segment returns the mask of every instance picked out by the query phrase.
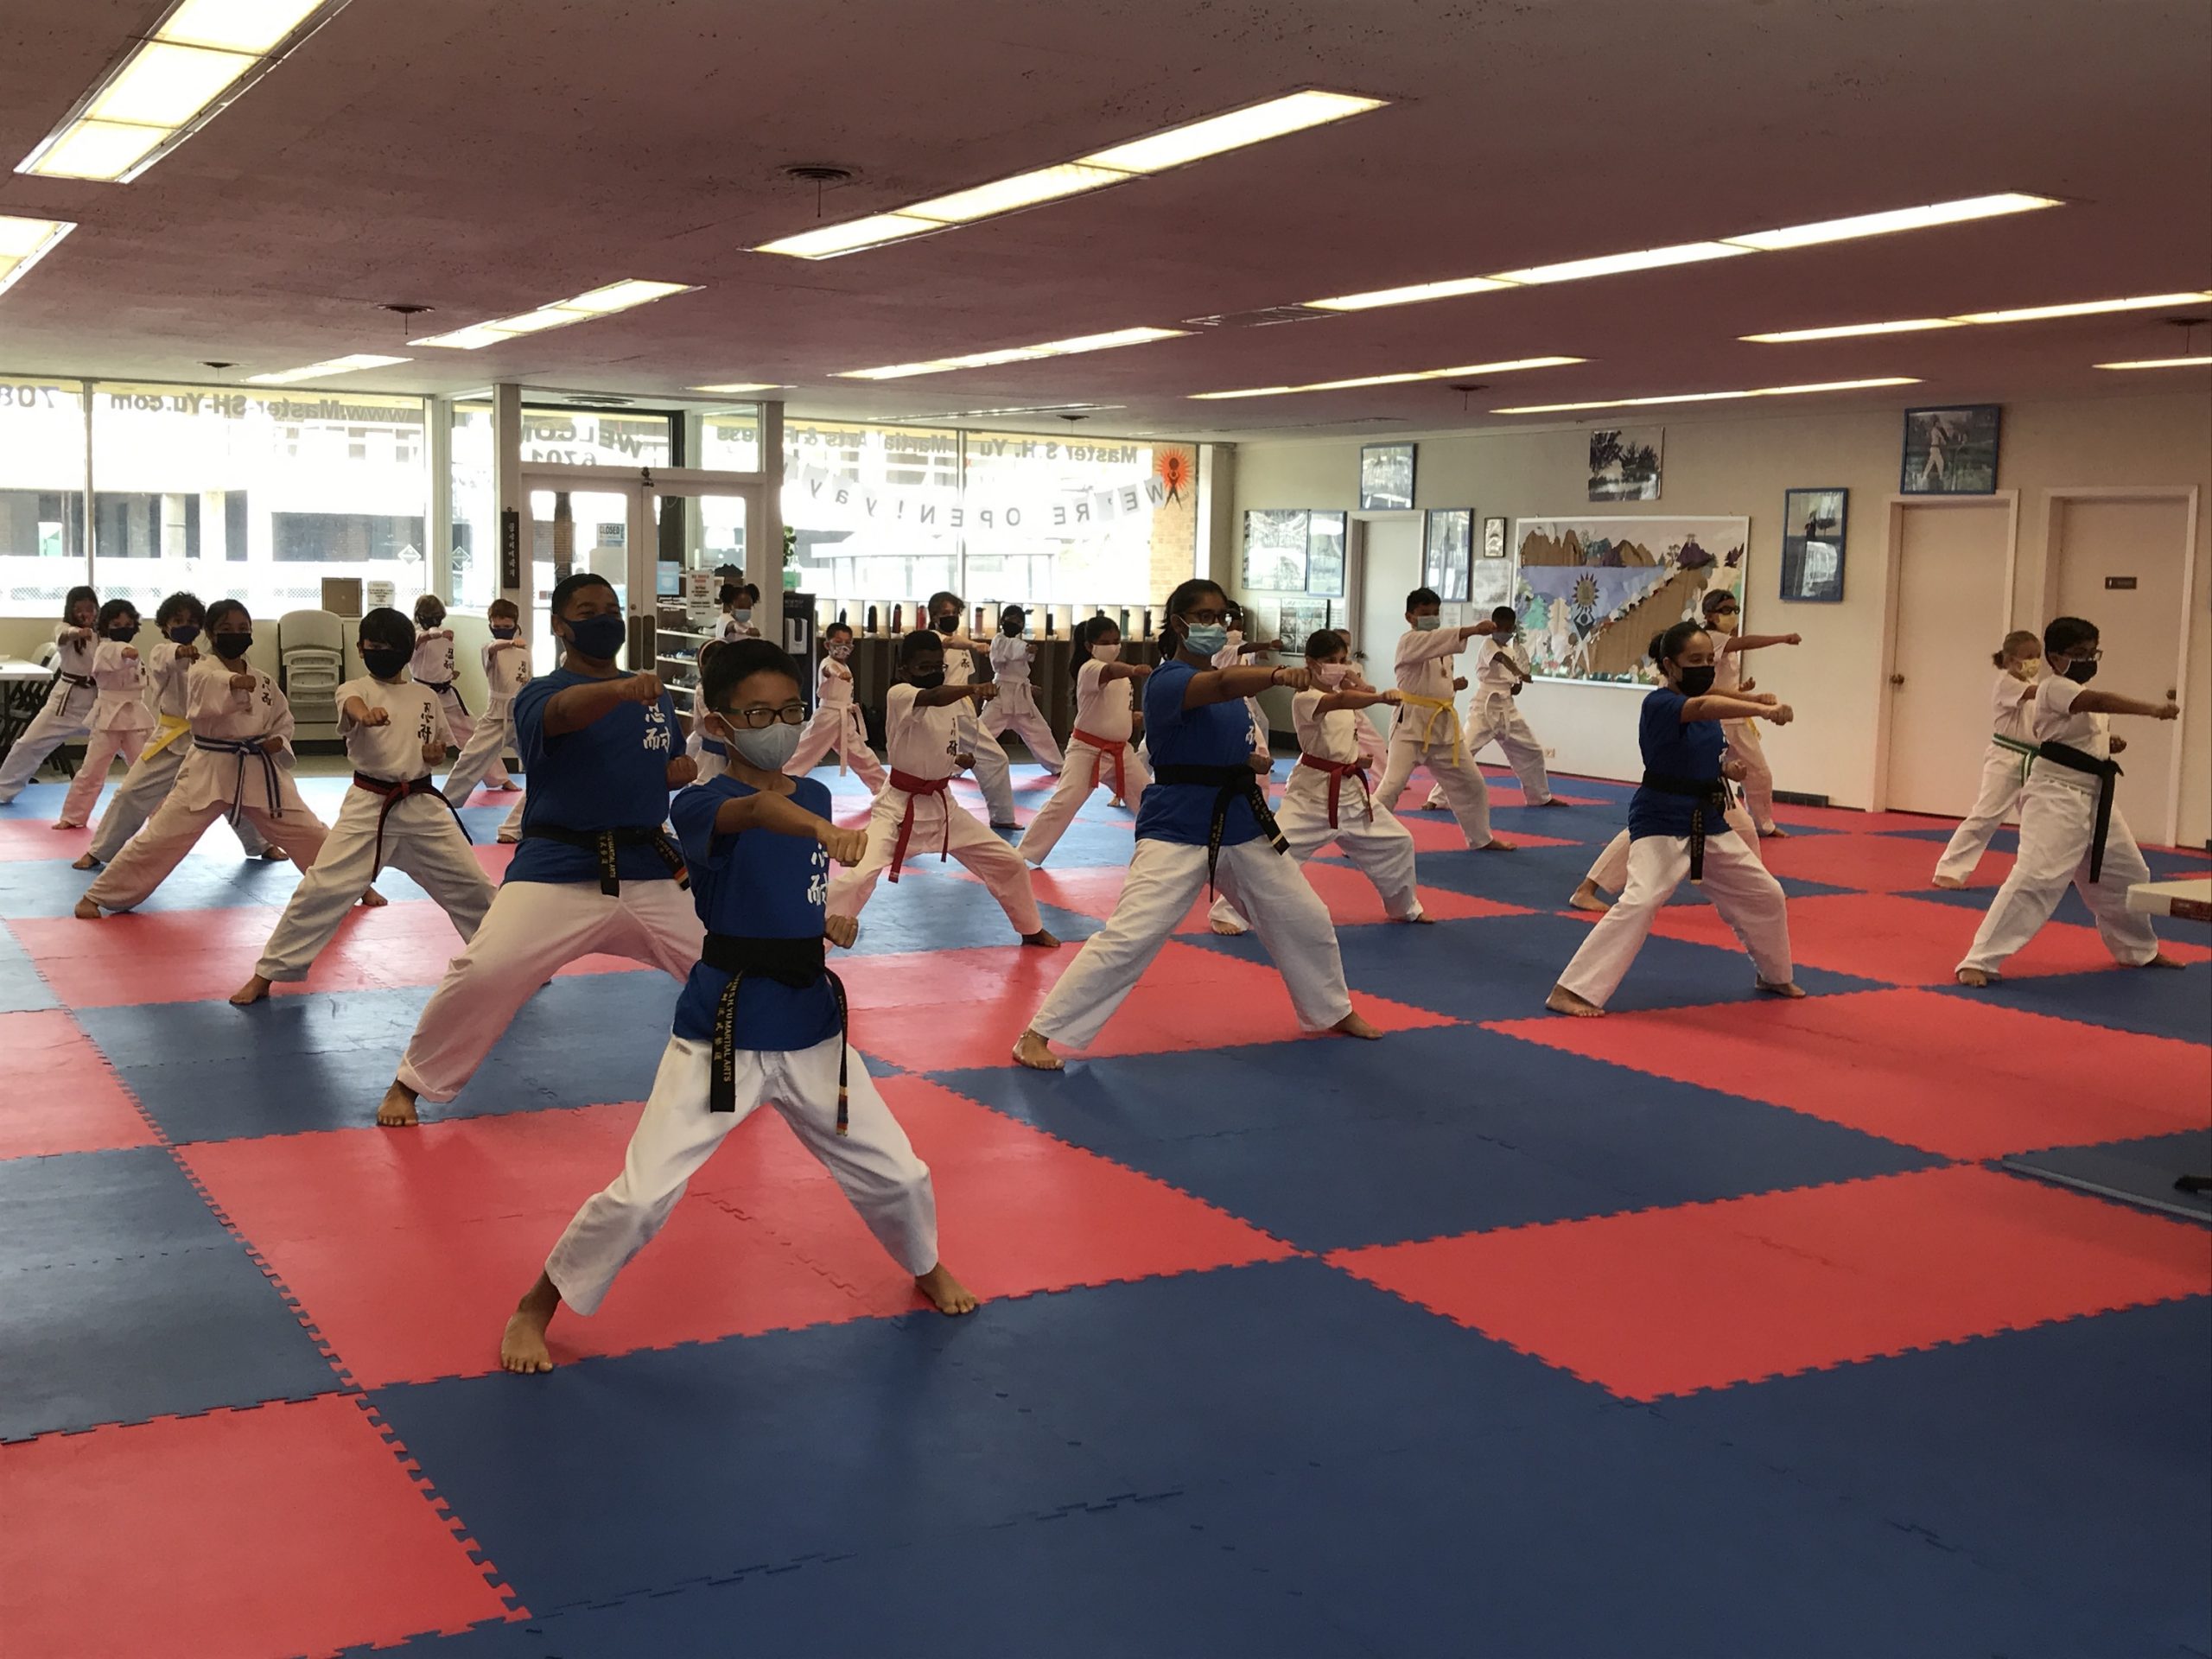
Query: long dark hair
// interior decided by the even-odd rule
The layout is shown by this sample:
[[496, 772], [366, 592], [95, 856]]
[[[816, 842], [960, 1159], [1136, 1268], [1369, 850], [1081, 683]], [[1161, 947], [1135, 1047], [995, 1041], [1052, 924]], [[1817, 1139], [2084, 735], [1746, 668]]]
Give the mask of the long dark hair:
[[91, 602], [97, 611], [100, 604], [97, 592], [92, 586], [78, 585], [70, 588], [65, 599], [62, 617], [64, 622], [74, 627], [73, 614], [78, 606], [84, 602]]
[[1164, 608], [1158, 645], [1162, 665], [1177, 659], [1180, 648], [1179, 639], [1172, 627], [1173, 618], [1189, 607], [1200, 596], [1210, 592], [1220, 599], [1225, 610], [1229, 604], [1228, 595], [1218, 583], [1206, 578], [1192, 577], [1178, 585], [1168, 597]]
[[1652, 643], [1651, 655], [1656, 664], [1660, 665], [1663, 679], [1663, 666], [1667, 662], [1676, 661], [1690, 639], [1708, 632], [1700, 621], [1684, 620], [1676, 623], [1655, 638]]
[[208, 607], [204, 620], [207, 632], [212, 637], [223, 622], [233, 614], [245, 615], [251, 623], [251, 613], [244, 602], [235, 598], [223, 598], [217, 601]]

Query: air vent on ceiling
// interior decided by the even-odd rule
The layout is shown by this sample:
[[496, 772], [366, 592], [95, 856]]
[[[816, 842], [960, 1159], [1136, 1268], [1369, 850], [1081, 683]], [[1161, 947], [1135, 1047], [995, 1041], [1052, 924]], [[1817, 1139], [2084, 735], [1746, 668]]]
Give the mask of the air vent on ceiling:
[[1298, 305], [1265, 307], [1255, 310], [1183, 319], [1182, 327], [1200, 329], [1221, 329], [1261, 327], [1317, 320], [1332, 314]]

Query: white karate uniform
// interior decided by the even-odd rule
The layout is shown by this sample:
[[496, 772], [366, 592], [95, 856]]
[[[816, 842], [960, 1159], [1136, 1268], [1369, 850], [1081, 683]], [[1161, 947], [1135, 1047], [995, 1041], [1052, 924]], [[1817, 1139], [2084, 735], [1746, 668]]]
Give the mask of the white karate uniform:
[[1399, 709], [1393, 728], [1387, 770], [1376, 794], [1382, 805], [1394, 810], [1414, 766], [1426, 764], [1450, 805], [1471, 849], [1483, 848], [1492, 840], [1486, 783], [1463, 742], [1453, 699], [1452, 659], [1463, 648], [1457, 631], [1440, 627], [1431, 631], [1408, 629], [1396, 645], [1394, 665], [1397, 687], [1405, 696], [1431, 700], [1426, 705], [1409, 702]]
[[[1209, 920], [1217, 931], [1241, 936], [1250, 925], [1225, 892], [1217, 888], [1209, 912]], [[1244, 700], [1251, 753], [1272, 755], [1271, 735], [1267, 718], [1256, 696]], [[1218, 671], [1246, 665], [1248, 661], [1243, 647], [1245, 637], [1240, 630], [1230, 629], [1224, 649], [1211, 658], [1211, 667]]]
[[544, 1268], [566, 1305], [582, 1315], [594, 1313], [619, 1271], [660, 1230], [693, 1176], [730, 1133], [765, 1102], [773, 1104], [799, 1140], [829, 1170], [870, 1230], [906, 1271], [918, 1276], [938, 1264], [936, 1205], [930, 1173], [876, 1089], [858, 1052], [847, 1051], [849, 1134], [836, 1134], [839, 1037], [798, 1052], [739, 1050], [734, 1056], [736, 1110], [719, 1113], [709, 1110], [712, 1044], [671, 1036], [626, 1152], [622, 1172], [607, 1187], [586, 1201], [551, 1251]]
[[[517, 744], [511, 715], [514, 696], [530, 679], [528, 648], [519, 638], [511, 642], [490, 641], [481, 650], [481, 661], [488, 690], [485, 712], [475, 720], [441, 789], [454, 807], [463, 805], [480, 783], [488, 779], [496, 785], [511, 782], [501, 757]], [[519, 828], [524, 798], [518, 795], [504, 827]]]
[[1498, 743], [1519, 781], [1526, 804], [1540, 805], [1552, 799], [1543, 750], [1521, 713], [1512, 689], [1520, 682], [1511, 667], [1519, 658], [1512, 646], [1486, 637], [1481, 640], [1465, 748], [1471, 760], [1491, 741]]
[[[1356, 775], [1344, 775], [1338, 782], [1338, 823], [1332, 828], [1328, 811], [1331, 776], [1302, 763], [1293, 768], [1277, 817], [1278, 828], [1289, 844], [1290, 855], [1302, 864], [1332, 841], [1376, 888], [1391, 918], [1408, 921], [1422, 915], [1416, 891], [1414, 842], [1409, 831], [1370, 793], [1370, 783]], [[1339, 709], [1323, 715], [1316, 712], [1326, 692], [1312, 689], [1294, 695], [1293, 702], [1294, 721], [1301, 753], [1324, 761], [1353, 765], [1363, 759], [1355, 728], [1363, 722], [1358, 710]]]
[[[407, 796], [386, 810], [385, 798], [358, 786], [347, 790], [336, 820], [312, 868], [293, 893], [265, 944], [255, 972], [264, 979], [278, 982], [302, 980], [360, 895], [386, 865], [397, 868], [421, 885], [444, 910], [465, 942], [474, 936], [496, 892], [479, 865], [452, 807], [435, 791]], [[355, 772], [391, 783], [429, 779], [432, 767], [424, 747], [442, 742], [443, 711], [430, 688], [410, 683], [388, 684], [366, 675], [336, 688], [340, 731]], [[388, 724], [362, 725], [348, 710], [353, 698], [388, 714]]]
[[[416, 647], [410, 663], [410, 679], [433, 691], [439, 698], [453, 748], [465, 751], [476, 730], [474, 720], [467, 710], [459, 694], [454, 636], [448, 627], [417, 631]], [[495, 756], [485, 776], [495, 782], [506, 782], [506, 774]]]
[[1031, 753], [1049, 772], [1058, 774], [1063, 766], [1062, 753], [1050, 726], [1039, 707], [1030, 674], [1036, 651], [1025, 639], [1001, 634], [992, 640], [988, 652], [1000, 695], [982, 710], [982, 724], [994, 737], [1001, 737], [1012, 727]]
[[1018, 851], [1032, 866], [1041, 866], [1076, 814], [1098, 785], [1111, 789], [1135, 811], [1151, 777], [1133, 741], [1135, 678], [1104, 679], [1105, 664], [1093, 659], [1079, 665], [1076, 683], [1077, 715], [1057, 787], [1022, 836]]
[[[2149, 917], [2127, 910], [2128, 887], [2149, 880], [2148, 867], [2117, 805], [2111, 814], [2101, 876], [2093, 883], [2088, 877], [2099, 780], [2038, 757], [2019, 796], [2019, 848], [2012, 869], [1993, 902], [1961, 966], [1996, 975], [2010, 957], [2025, 946], [2051, 915], [2070, 880], [2093, 912], [2101, 935], [2114, 960], [2126, 966], [2143, 966], [2158, 953], [2158, 943]], [[2111, 755], [2107, 716], [2073, 710], [2081, 686], [2062, 676], [2050, 676], [2039, 683], [2031, 708], [2031, 728], [2036, 743], [2057, 742], [2102, 760]]]
[[1026, 864], [1014, 849], [952, 800], [949, 791], [911, 794], [897, 782], [901, 775], [923, 781], [950, 778], [961, 736], [958, 706], [918, 707], [916, 687], [899, 682], [887, 694], [887, 748], [892, 775], [876, 796], [868, 830], [868, 848], [861, 863], [841, 874], [830, 884], [826, 911], [831, 915], [858, 918], [882, 874], [892, 863], [901, 825], [910, 810], [913, 817], [906, 861], [949, 854], [985, 883], [1019, 933], [1026, 937], [1043, 928]]
[[[144, 658], [157, 724], [97, 823], [88, 852], [98, 863], [109, 863], [171, 792], [187, 757], [193, 752], [187, 715], [186, 683], [196, 661], [207, 660], [205, 652], [196, 659], [181, 658], [177, 645], [164, 639]], [[269, 845], [244, 816], [226, 822], [248, 857], [261, 857]]]
[[2033, 701], [2032, 684], [1999, 669], [1992, 690], [1993, 741], [1987, 750], [1976, 799], [1942, 853], [1934, 874], [1936, 880], [1964, 883], [1973, 874], [1995, 832], [2018, 802], [2032, 758], [1995, 741], [1998, 737], [2031, 746], [2031, 722]]
[[[1637, 837], [1630, 845], [1625, 884], [1620, 898], [1596, 923], [1557, 983], [1599, 1008], [1610, 1000], [1649, 934], [1653, 918], [1675, 893], [1689, 870], [1688, 836], [1659, 835]], [[1760, 981], [1775, 986], [1791, 982], [1793, 973], [1783, 891], [1751, 849], [1732, 830], [1726, 830], [1705, 840], [1703, 892], [1749, 952]]]
[[[982, 724], [973, 702], [958, 705], [954, 709], [960, 751], [973, 756], [972, 773], [983, 793], [993, 828], [1012, 828], [1016, 823], [1008, 759], [996, 738]], [[946, 685], [965, 685], [973, 682], [974, 666], [972, 649], [966, 645], [955, 645], [948, 639], [944, 652]], [[887, 721], [887, 756], [891, 748]]]
[[[1722, 722], [1730, 755], [1745, 766], [1745, 776], [1739, 781], [1740, 791], [1758, 836], [1770, 836], [1776, 830], [1773, 796], [1774, 781], [1756, 720], [1731, 720]], [[1740, 652], [1726, 650], [1716, 656], [1713, 692], [1718, 695], [1739, 695], [1744, 660]]]
[[88, 632], [81, 643], [66, 621], [54, 633], [59, 650], [56, 664], [61, 677], [54, 683], [41, 709], [9, 750], [0, 767], [0, 805], [13, 801], [34, 777], [39, 766], [58, 747], [88, 737], [98, 695], [92, 671], [97, 636]]
[[312, 869], [327, 830], [302, 799], [292, 778], [290, 739], [296, 728], [288, 700], [270, 675], [249, 668], [256, 683], [249, 690], [232, 686], [230, 670], [210, 653], [193, 664], [186, 680], [187, 717], [194, 738], [264, 745], [273, 738], [278, 744], [269, 758], [193, 747], [180, 769], [175, 784], [150, 819], [88, 887], [85, 896], [105, 910], [128, 910], [149, 896], [191, 849], [214, 819], [235, 812], [244, 817], [269, 841], [282, 847], [302, 874]]
[[721, 613], [721, 638], [726, 643], [742, 639], [763, 638], [762, 631], [749, 619], [741, 622], [737, 620], [733, 612], [726, 610]]
[[149, 677], [145, 663], [134, 644], [102, 639], [93, 652], [92, 664], [97, 692], [84, 759], [67, 793], [58, 822], [68, 827], [81, 827], [89, 818], [114, 758], [121, 756], [127, 770], [136, 764], [156, 725], [154, 712], [147, 699]]
[[789, 776], [804, 776], [833, 752], [837, 754], [841, 777], [849, 770], [860, 777], [870, 791], [880, 791], [886, 781], [885, 771], [868, 746], [864, 718], [855, 700], [855, 679], [847, 663], [824, 654], [818, 673], [816, 708], [785, 771]]

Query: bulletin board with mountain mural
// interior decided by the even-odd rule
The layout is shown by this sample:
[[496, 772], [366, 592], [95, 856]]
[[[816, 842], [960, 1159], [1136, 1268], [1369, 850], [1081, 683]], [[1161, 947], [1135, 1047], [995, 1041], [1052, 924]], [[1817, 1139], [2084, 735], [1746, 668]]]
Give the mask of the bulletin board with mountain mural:
[[1705, 594], [1719, 588], [1744, 599], [1749, 520], [1743, 518], [1624, 517], [1517, 520], [1513, 538], [1517, 555], [1514, 603], [1521, 620], [1520, 637], [1537, 677], [1638, 685], [1654, 683], [1643, 655], [1651, 636], [1683, 620], [1700, 616]]

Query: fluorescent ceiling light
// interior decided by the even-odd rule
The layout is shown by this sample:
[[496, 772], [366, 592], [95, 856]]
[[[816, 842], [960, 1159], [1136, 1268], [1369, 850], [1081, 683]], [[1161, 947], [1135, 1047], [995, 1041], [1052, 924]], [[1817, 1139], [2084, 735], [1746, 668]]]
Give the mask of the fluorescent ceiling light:
[[2192, 304], [2212, 297], [2212, 294], [2188, 292], [1960, 315], [1957, 320], [1965, 323], [1992, 324], [2049, 320]]
[[133, 174], [149, 156], [176, 136], [169, 130], [79, 119], [55, 135], [36, 154], [35, 162], [19, 167], [16, 171], [98, 181], [118, 181]]
[[605, 315], [637, 307], [688, 289], [691, 285], [632, 279], [625, 279], [556, 303], [558, 309]]
[[1754, 334], [1740, 337], [1745, 341], [1755, 343], [1798, 343], [1824, 340], [1942, 329], [1962, 326], [1960, 319], [1937, 317], [1849, 325]]
[[1577, 280], [1734, 257], [1753, 251], [1724, 242], [1707, 241], [1603, 256], [1500, 273], [1495, 280], [1506, 283], [1532, 285]]
[[1110, 349], [1186, 335], [1189, 330], [1141, 327], [1020, 346], [839, 373], [836, 378], [880, 381]]
[[1304, 385], [1191, 394], [1193, 400], [1224, 400], [1333, 391], [1451, 378], [1479, 374], [1496, 374], [1581, 364], [1587, 359], [1568, 356], [1547, 356], [1416, 372], [1406, 372]]
[[2212, 367], [2212, 355], [2198, 355], [2101, 363], [2094, 365], [2096, 369], [2112, 371], [2135, 371], [2187, 367]]
[[692, 290], [698, 285], [626, 279], [523, 313], [416, 340], [414, 344], [465, 350], [481, 349], [518, 336], [584, 322], [620, 311], [635, 308], [672, 295]]
[[1936, 204], [1887, 211], [1726, 238], [1727, 241], [1758, 251], [1780, 251], [1840, 240], [1872, 237], [2061, 206], [2057, 200], [2016, 193], [2005, 193]]
[[463, 350], [481, 349], [516, 337], [510, 332], [485, 323], [430, 336], [417, 338], [413, 344]]
[[86, 113], [91, 119], [173, 130], [188, 123], [257, 62], [255, 57], [155, 41], [143, 43], [93, 100]]
[[782, 383], [727, 383], [692, 386], [688, 389], [696, 392], [722, 395], [733, 395], [761, 392], [782, 388]]
[[504, 336], [513, 336], [539, 332], [586, 321], [594, 315], [557, 306], [548, 306], [533, 311], [491, 321], [480, 326]]
[[1306, 302], [1307, 308], [1327, 310], [1350, 311], [1417, 302], [1496, 290], [1513, 284], [1492, 277], [1467, 277], [1411, 285]]
[[0, 293], [4, 293], [75, 227], [74, 222], [0, 215]]
[[358, 353], [327, 360], [291, 370], [246, 377], [247, 384], [282, 385], [318, 378], [387, 366], [412, 360], [405, 357]]
[[1921, 383], [1911, 377], [1887, 377], [1743, 390], [1675, 394], [1496, 409], [1490, 412], [1503, 415], [1544, 414], [1823, 393], [1907, 385]]
[[830, 225], [756, 245], [753, 251], [811, 259], [832, 257], [1105, 188], [1380, 107], [1384, 100], [1321, 91], [1306, 91], [1155, 133], [1071, 162], [1032, 170], [843, 223]]
[[321, 8], [323, 0], [183, 0], [155, 32], [157, 39], [258, 55], [272, 51], [307, 18]]

